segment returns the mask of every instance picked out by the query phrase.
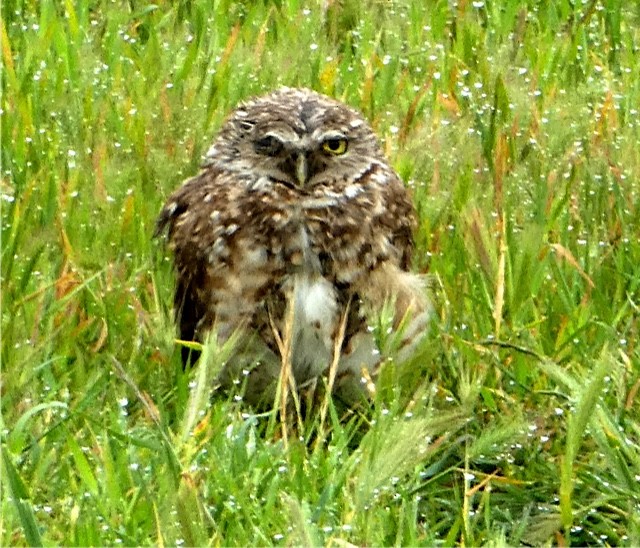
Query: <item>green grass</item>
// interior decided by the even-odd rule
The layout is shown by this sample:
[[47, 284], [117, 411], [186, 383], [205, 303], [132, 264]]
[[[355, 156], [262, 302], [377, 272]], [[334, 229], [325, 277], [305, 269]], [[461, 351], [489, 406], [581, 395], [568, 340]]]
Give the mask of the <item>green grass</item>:
[[[1, 545], [272, 545], [501, 545], [508, 544], [639, 545], [640, 533], [640, 7], [624, 0], [447, 2], [425, 0], [314, 2], [287, 0], [230, 1], [4, 0], [2, 4], [2, 500]], [[167, 194], [193, 172], [226, 113], [240, 100], [280, 85], [308, 86], [341, 99], [362, 110], [384, 142], [389, 158], [412, 190], [420, 220], [415, 266], [435, 276], [439, 315], [430, 340], [403, 369], [386, 368], [371, 413], [344, 422], [331, 406], [324, 434], [313, 419], [285, 443], [274, 420], [252, 415], [240, 403], [207, 397], [213, 364], [182, 373], [170, 312], [173, 272], [161, 244], [151, 240], [155, 218]]]

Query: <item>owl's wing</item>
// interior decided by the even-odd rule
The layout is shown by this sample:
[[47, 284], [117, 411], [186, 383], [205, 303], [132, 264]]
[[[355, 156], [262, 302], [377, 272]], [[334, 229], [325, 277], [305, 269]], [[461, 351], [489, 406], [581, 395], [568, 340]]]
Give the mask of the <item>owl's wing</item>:
[[[169, 197], [157, 220], [155, 232], [156, 237], [166, 233], [169, 248], [173, 251], [177, 280], [174, 298], [174, 312], [181, 339], [187, 341], [197, 340], [199, 332], [213, 323], [210, 291], [206, 291], [207, 283], [207, 267], [210, 263], [209, 258], [216, 235], [223, 230], [223, 219], [220, 213], [216, 219], [217, 206], [224, 204], [223, 187], [216, 182], [219, 174], [212, 170], [206, 170], [189, 180]], [[194, 362], [198, 356], [184, 346], [182, 352], [182, 359], [185, 366], [190, 361]]]
[[399, 177], [395, 176], [384, 189], [387, 206], [380, 215], [377, 222], [389, 228], [392, 235], [392, 244], [399, 254], [399, 265], [402, 270], [410, 270], [414, 248], [414, 239], [413, 235], [417, 227], [417, 216], [410, 195]]

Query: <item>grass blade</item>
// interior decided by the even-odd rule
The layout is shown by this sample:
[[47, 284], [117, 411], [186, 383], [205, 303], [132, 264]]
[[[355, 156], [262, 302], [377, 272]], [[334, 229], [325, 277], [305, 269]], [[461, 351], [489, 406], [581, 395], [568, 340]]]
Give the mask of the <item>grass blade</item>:
[[3, 476], [8, 482], [9, 490], [13, 500], [13, 504], [17, 512], [24, 531], [26, 541], [29, 546], [42, 546], [43, 543], [27, 490], [7, 451], [3, 444], [2, 448], [3, 464], [4, 471]]
[[573, 523], [572, 497], [574, 485], [574, 468], [579, 450], [585, 435], [588, 424], [594, 418], [602, 388], [604, 378], [611, 366], [611, 362], [603, 353], [591, 374], [590, 380], [578, 398], [575, 411], [569, 418], [568, 422], [565, 451], [561, 464], [560, 489], [560, 505], [562, 524], [568, 534]]

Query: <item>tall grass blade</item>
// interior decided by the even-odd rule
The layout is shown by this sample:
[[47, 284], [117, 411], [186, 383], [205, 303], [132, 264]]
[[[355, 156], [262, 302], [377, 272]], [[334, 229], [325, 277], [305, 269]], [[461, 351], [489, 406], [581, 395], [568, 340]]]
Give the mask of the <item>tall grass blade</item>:
[[3, 444], [2, 448], [3, 464], [4, 473], [2, 475], [7, 480], [10, 493], [24, 531], [26, 541], [29, 546], [42, 546], [43, 543], [28, 493], [24, 484], [12, 462], [7, 450]]
[[568, 420], [565, 450], [561, 463], [560, 488], [559, 492], [560, 498], [560, 508], [563, 526], [568, 534], [573, 522], [573, 507], [572, 498], [574, 487], [574, 468], [576, 464], [576, 460], [588, 426], [590, 421], [594, 419], [603, 385], [604, 378], [611, 367], [611, 362], [604, 350], [591, 374], [589, 382], [577, 396], [575, 411]]

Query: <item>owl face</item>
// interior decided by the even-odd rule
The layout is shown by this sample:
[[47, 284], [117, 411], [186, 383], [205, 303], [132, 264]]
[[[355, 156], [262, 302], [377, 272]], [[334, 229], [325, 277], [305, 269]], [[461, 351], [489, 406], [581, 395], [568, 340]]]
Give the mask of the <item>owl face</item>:
[[326, 186], [338, 180], [358, 178], [380, 160], [381, 154], [378, 142], [370, 127], [359, 113], [332, 99], [309, 90], [282, 88], [274, 93], [243, 104], [232, 114], [223, 127], [218, 138], [207, 154], [207, 165], [213, 164], [223, 171], [231, 171], [241, 174], [251, 173], [252, 181], [244, 181], [251, 185], [282, 185], [305, 193], [318, 186]]

